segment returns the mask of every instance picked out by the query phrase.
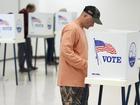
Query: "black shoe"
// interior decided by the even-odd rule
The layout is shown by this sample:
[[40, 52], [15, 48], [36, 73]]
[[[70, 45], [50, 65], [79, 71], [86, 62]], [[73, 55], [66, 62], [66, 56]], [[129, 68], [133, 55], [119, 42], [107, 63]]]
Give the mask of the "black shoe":
[[26, 68], [21, 68], [20, 67], [19, 72], [28, 72], [28, 69]]
[[58, 62], [54, 61], [53, 62], [49, 62], [46, 64], [51, 65], [58, 65]]
[[47, 62], [48, 65], [53, 65], [53, 63], [51, 62]]
[[28, 69], [33, 70], [37, 70], [38, 68], [39, 67], [32, 66]]

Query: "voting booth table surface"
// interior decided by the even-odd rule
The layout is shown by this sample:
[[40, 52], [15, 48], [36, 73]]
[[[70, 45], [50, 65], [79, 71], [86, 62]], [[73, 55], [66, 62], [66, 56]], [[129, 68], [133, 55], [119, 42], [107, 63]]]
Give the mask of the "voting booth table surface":
[[21, 14], [0, 14], [0, 43], [4, 43], [4, 54], [3, 69], [3, 76], [5, 76], [5, 67], [6, 59], [5, 61], [6, 57], [6, 50], [7, 44], [13, 44], [14, 56], [15, 69], [16, 85], [18, 85], [18, 79], [17, 70], [16, 55], [16, 49], [15, 45], [16, 43], [20, 43], [25, 42], [24, 38], [24, 34], [23, 19], [23, 15]]
[[[89, 48], [88, 67], [88, 75], [85, 81], [85, 83], [90, 84], [96, 84], [100, 85], [99, 97], [98, 101], [98, 105], [101, 105], [101, 101], [103, 88], [103, 85], [115, 86], [119, 86], [121, 87], [122, 99], [122, 105], [127, 105], [132, 84], [135, 84], [136, 90], [136, 97], [135, 104], [138, 103], [136, 104], [140, 105], [139, 94], [139, 71], [138, 58], [140, 53], [138, 49], [140, 49], [139, 45], [140, 33], [138, 32], [131, 31], [127, 31], [111, 30], [112, 31], [94, 32], [89, 32], [87, 33]], [[127, 96], [125, 96], [125, 86], [128, 86], [128, 89]]]
[[[49, 38], [54, 38], [54, 15], [51, 13], [30, 13], [29, 16], [29, 28], [28, 26], [29, 30], [29, 34], [28, 36], [32, 38], [34, 38], [32, 37], [36, 38], [35, 53], [35, 62], [34, 66], [36, 66], [37, 50], [38, 42], [38, 38], [44, 38], [44, 45], [45, 61], [45, 71], [47, 75], [47, 63], [46, 59], [47, 55], [45, 54], [47, 54], [46, 50], [47, 52], [46, 42], [47, 44], [46, 39]], [[55, 64], [56, 69], [57, 71], [57, 64]], [[54, 50], [54, 55], [56, 56], [55, 52]]]

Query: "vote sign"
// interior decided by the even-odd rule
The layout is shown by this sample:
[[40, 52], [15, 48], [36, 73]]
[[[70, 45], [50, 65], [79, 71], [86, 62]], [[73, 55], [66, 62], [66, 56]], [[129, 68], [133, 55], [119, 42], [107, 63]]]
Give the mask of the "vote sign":
[[139, 71], [137, 63], [138, 59], [138, 51], [139, 47], [138, 40], [140, 39], [139, 32], [125, 31], [109, 31], [107, 32], [91, 32], [87, 33], [89, 48], [88, 67], [88, 77], [98, 77], [110, 79], [116, 79], [127, 80], [131, 82], [135, 82], [138, 81], [138, 73]]

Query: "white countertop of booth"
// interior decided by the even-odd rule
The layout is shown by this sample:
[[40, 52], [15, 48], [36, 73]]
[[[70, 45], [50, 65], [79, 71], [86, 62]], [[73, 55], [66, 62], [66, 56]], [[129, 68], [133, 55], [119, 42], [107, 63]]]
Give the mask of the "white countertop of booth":
[[21, 43], [25, 42], [25, 39], [18, 40], [16, 39], [0, 39], [0, 43]]
[[116, 86], [125, 86], [130, 84], [126, 81], [128, 80], [122, 80], [114, 79], [110, 79], [98, 77], [93, 77], [95, 78], [91, 77], [86, 77], [85, 82], [87, 84], [92, 84], [99, 85], [103, 85]]
[[55, 37], [54, 33], [53, 35], [31, 35], [30, 33], [29, 37], [32, 38], [54, 38]]

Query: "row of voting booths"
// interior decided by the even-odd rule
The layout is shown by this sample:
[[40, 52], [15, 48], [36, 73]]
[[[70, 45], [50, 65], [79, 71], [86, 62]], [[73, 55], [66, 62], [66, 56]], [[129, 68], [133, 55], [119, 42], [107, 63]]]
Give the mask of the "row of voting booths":
[[[74, 12], [59, 12], [55, 14], [49, 13], [30, 13], [29, 16], [29, 33], [28, 37], [54, 37], [54, 33], [60, 33], [64, 25], [70, 22], [76, 18], [76, 13]], [[18, 42], [24, 42], [24, 34], [23, 19], [23, 15], [21, 14], [0, 14], [0, 41], [3, 42], [4, 42], [5, 38], [7, 40], [12, 40]]]
[[[59, 43], [61, 31], [64, 25], [70, 22], [76, 18], [76, 12], [59, 12], [54, 14], [50, 13], [30, 13], [29, 16], [29, 33], [28, 37], [41, 37], [45, 38], [54, 37], [54, 34], [56, 38], [56, 42]], [[20, 42], [24, 42], [24, 32], [23, 15], [21, 14], [0, 14], [0, 43], [8, 43], [8, 41], [11, 42], [15, 42], [19, 43]], [[59, 55], [59, 51], [56, 52], [58, 52], [57, 55]], [[58, 48], [60, 47], [56, 47]], [[56, 49], [58, 50], [60, 49]]]
[[[55, 39], [55, 43], [57, 43], [55, 47], [54, 56], [55, 56], [54, 58], [58, 57], [59, 56], [59, 52], [60, 48], [59, 49], [60, 43], [61, 31], [65, 24], [69, 23], [70, 22], [75, 18], [76, 18], [76, 13], [74, 12], [57, 12], [59, 13], [51, 14], [52, 13], [48, 14], [44, 14], [38, 13], [40, 14], [34, 13], [29, 15], [29, 37], [44, 38], [44, 44], [45, 58], [47, 53], [46, 51], [47, 47], [46, 49], [46, 39], [49, 38], [53, 38]], [[37, 53], [37, 46], [38, 40], [36, 40], [35, 55], [36, 57]], [[45, 67], [46, 74], [47, 74], [47, 67]], [[46, 59], [45, 61], [45, 66], [47, 65]], [[57, 65], [55, 65], [56, 69], [57, 71]], [[36, 66], [36, 62], [35, 60], [35, 64]], [[39, 51], [41, 51], [40, 49]]]
[[[54, 38], [56, 39], [57, 47], [57, 55], [59, 55], [59, 49], [60, 33], [64, 25], [68, 23], [74, 19], [75, 17], [76, 19], [76, 13], [74, 12], [59, 12], [54, 14], [52, 13], [29, 13], [28, 21], [29, 21], [28, 37], [39, 38], [43, 38], [44, 40], [44, 45], [42, 45], [41, 44], [39, 48], [44, 49], [46, 55], [46, 38]], [[15, 69], [16, 83], [18, 86], [17, 64], [16, 59], [17, 55], [16, 43], [20, 43], [25, 42], [24, 35], [24, 23], [23, 14], [0, 14], [0, 40], [1, 46], [2, 48], [2, 43], [4, 43], [4, 51], [3, 55], [5, 57], [0, 59], [3, 60], [4, 58], [3, 68], [3, 76], [5, 76], [6, 57], [6, 54], [7, 44], [13, 44], [14, 56]], [[37, 43], [38, 45], [37, 41], [36, 43], [32, 43], [33, 46], [35, 50], [32, 51], [35, 52], [35, 57], [37, 53]], [[31, 80], [30, 75], [28, 72], [29, 80]], [[45, 71], [47, 68], [45, 63], [45, 65]], [[39, 43], [43, 43], [41, 42], [43, 41], [39, 42]], [[45, 47], [43, 48], [42, 46], [43, 46]], [[3, 53], [3, 50], [1, 50], [2, 51]], [[38, 50], [41, 51], [43, 50]]]
[[[138, 60], [140, 52], [140, 45], [139, 41], [140, 37], [140, 32], [128, 31], [104, 31], [102, 32], [88, 32], [87, 35], [88, 42], [89, 46], [88, 69], [88, 75], [85, 81], [85, 83], [93, 84], [97, 84], [100, 85], [100, 89], [99, 100], [98, 105], [101, 105], [101, 101], [103, 88], [103, 85], [120, 86], [122, 90], [122, 105], [127, 105], [129, 97], [129, 95], [128, 94], [126, 99], [125, 94], [125, 86], [129, 86], [128, 92], [130, 92], [130, 88], [132, 84], [139, 82], [139, 69]], [[56, 50], [58, 51], [57, 53], [59, 56], [59, 47], [61, 31], [64, 25], [76, 18], [76, 13], [64, 12], [59, 12], [55, 14], [56, 15], [49, 13], [35, 13], [29, 14], [29, 33], [28, 37], [43, 38], [47, 38], [54, 37], [56, 41], [57, 45]], [[0, 14], [0, 43], [12, 43], [12, 44], [24, 42], [24, 34], [23, 19], [23, 15], [19, 14]], [[136, 103], [139, 105], [140, 104], [138, 90], [139, 85], [137, 83], [136, 87], [137, 95], [136, 99]], [[16, 83], [18, 86], [17, 64], [15, 59], [15, 65]], [[17, 54], [16, 56], [15, 44], [14, 47], [14, 58], [16, 59]], [[3, 68], [3, 73], [5, 70], [5, 68]], [[5, 54], [4, 57], [6, 57]]]
[[[134, 98], [135, 105], [140, 105], [139, 88], [139, 70], [140, 64], [139, 66], [140, 50], [140, 41], [139, 43], [140, 36], [140, 32], [136, 31], [132, 31], [112, 30], [106, 30], [100, 31], [102, 30], [98, 31], [87, 32], [89, 48], [88, 65], [88, 75], [86, 78], [85, 83], [89, 84], [100, 85], [100, 87], [98, 99], [98, 105], [101, 105], [101, 101], [102, 97], [103, 89], [104, 86], [117, 86], [121, 88], [122, 100], [122, 105], [128, 105], [130, 92], [131, 88], [131, 85], [135, 85], [136, 97], [132, 97]], [[127, 95], [125, 92], [125, 88], [128, 87], [127, 91]], [[114, 95], [115, 93], [115, 89], [114, 91]]]

